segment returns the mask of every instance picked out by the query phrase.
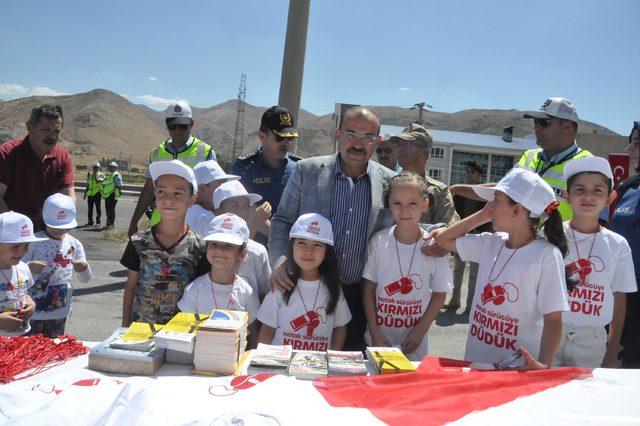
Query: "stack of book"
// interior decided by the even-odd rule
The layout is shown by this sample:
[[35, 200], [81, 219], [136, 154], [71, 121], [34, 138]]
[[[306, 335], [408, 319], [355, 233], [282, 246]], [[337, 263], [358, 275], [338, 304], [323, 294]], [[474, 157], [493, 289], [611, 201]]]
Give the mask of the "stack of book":
[[214, 309], [208, 319], [199, 325], [196, 331], [196, 339], [194, 353], [194, 363], [196, 371], [209, 372], [220, 374], [232, 374], [237, 370], [240, 359], [244, 353], [246, 346], [246, 342], [248, 319], [248, 314], [242, 311], [224, 310]]
[[154, 337], [163, 327], [163, 325], [145, 323], [137, 322], [133, 322], [129, 327], [124, 334], [118, 336], [115, 340], [111, 341], [109, 346], [112, 348], [147, 352], [154, 347]]
[[197, 327], [210, 316], [191, 313], [181, 312], [173, 317], [155, 336], [155, 346], [166, 349], [166, 360], [170, 363], [193, 364], [193, 356], [195, 344], [195, 334]]
[[282, 374], [285, 373], [290, 361], [292, 353], [292, 345], [271, 345], [259, 343], [257, 348], [254, 352], [249, 368], [248, 373], [253, 374], [271, 372]]
[[328, 376], [328, 370], [327, 355], [325, 352], [309, 351], [294, 351], [287, 370], [288, 375], [294, 376], [298, 379], [311, 380], [318, 378], [324, 378]]
[[372, 370], [379, 374], [389, 374], [407, 372], [416, 371], [416, 368], [402, 352], [398, 347], [368, 347], [366, 351]]
[[165, 357], [165, 353], [164, 349], [153, 347], [147, 350], [141, 350], [139, 346], [135, 350], [127, 349], [122, 349], [123, 337], [128, 329], [123, 327], [116, 330], [109, 338], [92, 348], [89, 354], [88, 368], [92, 370], [114, 373], [136, 375], [152, 375], [157, 371], [164, 361]]
[[328, 364], [328, 372], [330, 377], [366, 375], [367, 374], [367, 370], [362, 352], [358, 351], [341, 351], [327, 350]]

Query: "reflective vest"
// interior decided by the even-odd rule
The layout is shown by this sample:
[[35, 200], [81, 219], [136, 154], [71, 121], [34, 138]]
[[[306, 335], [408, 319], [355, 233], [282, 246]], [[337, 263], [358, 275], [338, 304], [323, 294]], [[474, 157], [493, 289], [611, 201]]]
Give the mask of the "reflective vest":
[[115, 176], [119, 176], [121, 180], [122, 178], [119, 172], [116, 171], [111, 174], [104, 180], [103, 187], [103, 196], [102, 194], [103, 199], [107, 199], [112, 193], [115, 193], [115, 200], [119, 199], [120, 195], [120, 190], [115, 185]]
[[95, 177], [93, 173], [87, 173], [87, 185], [86, 196], [93, 196], [101, 192], [102, 188], [103, 181], [105, 180], [105, 174], [99, 171], [95, 175]]
[[163, 142], [150, 153], [150, 163], [158, 161], [166, 161], [174, 159], [178, 159], [191, 168], [195, 167], [197, 164], [206, 160], [212, 150], [210, 146], [202, 141], [194, 137], [193, 142], [189, 148], [176, 154], [170, 152], [165, 148], [169, 140]]
[[537, 173], [553, 188], [556, 198], [559, 203], [558, 209], [561, 214], [563, 221], [570, 220], [574, 214], [571, 206], [565, 198], [563, 192], [566, 188], [566, 182], [564, 178], [564, 167], [570, 160], [575, 159], [592, 156], [589, 151], [578, 148], [576, 153], [565, 158], [561, 158], [562, 161], [549, 167], [541, 157], [542, 148], [527, 151], [522, 155], [516, 166]]

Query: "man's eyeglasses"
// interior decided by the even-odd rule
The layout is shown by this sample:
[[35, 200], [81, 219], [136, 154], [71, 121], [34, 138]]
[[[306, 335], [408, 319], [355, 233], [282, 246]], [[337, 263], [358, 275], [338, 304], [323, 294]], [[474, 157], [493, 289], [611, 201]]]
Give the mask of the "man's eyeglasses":
[[189, 126], [188, 124], [170, 124], [172, 125], [167, 125], [168, 130], [173, 131], [180, 129], [181, 130], [187, 130]]
[[534, 123], [534, 126], [536, 126], [544, 128], [548, 127], [551, 123], [552, 118], [535, 118], [533, 119]]
[[367, 134], [361, 135], [355, 132], [350, 130], [345, 130], [347, 131], [341, 131], [341, 135], [342, 133], [348, 141], [353, 142], [360, 140], [367, 143], [371, 143], [375, 142], [378, 137], [378, 135], [372, 134]]
[[383, 153], [390, 154], [393, 152], [393, 148], [389, 147], [385, 147], [387, 148], [377, 148], [376, 151], [377, 154], [381, 154]]

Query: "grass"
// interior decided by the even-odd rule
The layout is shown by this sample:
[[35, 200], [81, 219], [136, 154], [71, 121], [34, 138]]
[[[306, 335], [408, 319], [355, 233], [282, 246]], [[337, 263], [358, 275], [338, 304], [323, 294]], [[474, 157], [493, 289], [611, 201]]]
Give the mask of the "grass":
[[[129, 238], [126, 231], [122, 231], [114, 228], [115, 229], [105, 230], [102, 237], [102, 238], [106, 240], [116, 241], [123, 242], [128, 242]], [[149, 229], [150, 225], [149, 219], [144, 216], [139, 223], [139, 231], [143, 231]]]

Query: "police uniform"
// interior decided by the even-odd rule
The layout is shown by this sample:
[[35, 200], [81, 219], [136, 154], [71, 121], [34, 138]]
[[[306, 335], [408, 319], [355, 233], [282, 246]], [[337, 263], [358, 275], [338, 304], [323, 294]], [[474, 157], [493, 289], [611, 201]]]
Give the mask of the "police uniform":
[[236, 160], [233, 165], [232, 173], [241, 177], [240, 181], [249, 193], [256, 193], [262, 196], [264, 200], [268, 201], [272, 207], [272, 214], [276, 213], [283, 191], [296, 164], [301, 158], [288, 153], [278, 168], [274, 169], [265, 163], [262, 157], [262, 147], [253, 153], [240, 156]]

